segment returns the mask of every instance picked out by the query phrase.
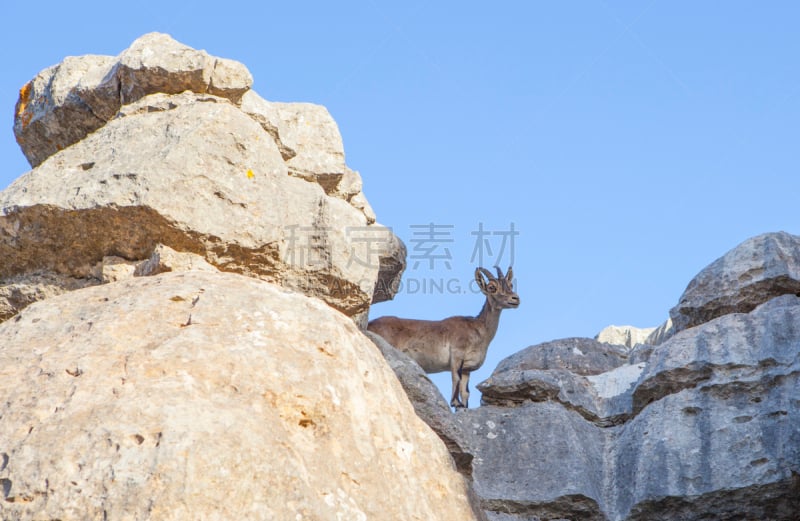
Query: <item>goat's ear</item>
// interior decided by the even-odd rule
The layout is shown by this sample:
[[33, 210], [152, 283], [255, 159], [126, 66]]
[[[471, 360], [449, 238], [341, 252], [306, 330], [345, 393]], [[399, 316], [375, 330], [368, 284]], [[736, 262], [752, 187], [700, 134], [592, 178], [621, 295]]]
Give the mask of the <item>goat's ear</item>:
[[481, 292], [485, 294], [487, 290], [487, 281], [483, 277], [482, 272], [482, 268], [477, 268], [475, 271], [475, 279]]
[[511, 266], [509, 266], [505, 277], [507, 282], [511, 283], [513, 280], [513, 270]]

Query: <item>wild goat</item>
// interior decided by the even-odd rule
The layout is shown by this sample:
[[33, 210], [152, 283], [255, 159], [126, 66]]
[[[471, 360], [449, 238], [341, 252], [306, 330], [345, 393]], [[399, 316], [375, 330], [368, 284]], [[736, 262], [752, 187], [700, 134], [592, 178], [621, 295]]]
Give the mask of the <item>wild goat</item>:
[[513, 272], [510, 266], [505, 276], [497, 266], [497, 279], [485, 268], [476, 268], [475, 279], [479, 288], [486, 298], [483, 308], [477, 317], [455, 316], [439, 321], [405, 319], [392, 316], [381, 317], [369, 322], [367, 329], [381, 336], [390, 344], [409, 355], [429, 374], [451, 370], [453, 391], [450, 405], [455, 408], [468, 407], [470, 373], [481, 367], [485, 360], [488, 347], [498, 328], [500, 314], [503, 309], [519, 307], [520, 299], [512, 289]]

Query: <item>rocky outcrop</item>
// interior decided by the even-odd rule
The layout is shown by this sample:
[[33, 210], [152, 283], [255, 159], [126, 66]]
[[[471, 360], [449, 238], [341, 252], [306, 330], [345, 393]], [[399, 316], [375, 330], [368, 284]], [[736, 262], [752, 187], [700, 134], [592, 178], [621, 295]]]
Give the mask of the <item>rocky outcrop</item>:
[[600, 342], [624, 346], [632, 349], [636, 344], [645, 343], [651, 334], [653, 334], [656, 328], [639, 328], [632, 326], [618, 326], [612, 325], [605, 328], [596, 335], [594, 339]]
[[[375, 224], [375, 216], [362, 194], [360, 176], [345, 166], [341, 136], [325, 108], [309, 104], [270, 104], [249, 90], [252, 79], [244, 66], [187, 47], [164, 35], [154, 33], [141, 38], [116, 58], [90, 56], [70, 59], [41, 73], [22, 91], [14, 127], [21, 146], [35, 167], [0, 194], [0, 286], [35, 275], [66, 281], [57, 287], [85, 286], [109, 281], [96, 276], [94, 267], [106, 257], [120, 258], [118, 277], [137, 273], [136, 264], [151, 257], [158, 243], [180, 253], [197, 255], [214, 268], [267, 280], [321, 299], [360, 322], [371, 302], [389, 299], [404, 268], [405, 248], [388, 228]], [[20, 292], [0, 289], [0, 296], [14, 293], [0, 302], [0, 316], [8, 316], [47, 291], [31, 289]]]
[[770, 299], [785, 294], [800, 294], [800, 237], [783, 232], [764, 234], [748, 239], [702, 270], [689, 284], [677, 304], [670, 312], [673, 325], [673, 334], [729, 313], [746, 313]]
[[515, 369], [506, 363], [481, 385], [485, 406], [458, 414], [474, 456], [473, 483], [491, 519], [503, 520], [541, 518], [632, 520], [659, 519], [754, 519], [791, 520], [800, 507], [800, 394], [800, 298], [788, 295], [770, 300], [748, 314], [730, 314], [681, 333], [653, 349], [648, 362], [622, 366], [602, 374], [584, 377], [565, 369]]
[[[800, 325], [800, 297], [785, 292], [784, 276], [774, 277], [740, 293], [762, 303], [744, 312], [727, 313], [665, 338], [659, 345], [638, 344], [626, 358], [627, 347], [608, 353], [609, 345], [586, 339], [567, 339], [530, 347], [502, 361], [488, 380], [480, 384], [484, 406], [457, 414], [465, 445], [473, 455], [472, 481], [490, 520], [566, 519], [641, 520], [759, 519], [793, 520], [800, 509]], [[762, 257], [749, 260], [767, 273], [782, 273], [780, 266], [790, 266], [799, 259], [775, 252], [786, 252], [787, 234], [761, 236], [743, 244], [752, 252], [752, 245], [782, 243], [784, 248], [762, 247]], [[707, 295], [708, 302], [729, 298], [728, 286], [713, 283], [703, 275], [706, 287], [719, 287], [722, 295]], [[739, 271], [741, 262], [725, 264]], [[741, 279], [728, 273], [723, 280]], [[765, 292], [761, 297], [752, 293], [757, 288]]]
[[675, 336], [655, 350], [633, 394], [634, 419], [621, 430], [614, 442], [612, 456], [615, 478], [620, 484], [613, 509], [618, 512], [630, 512], [629, 519], [651, 519], [668, 511], [673, 519], [702, 519], [704, 515], [720, 519], [794, 519], [800, 508], [800, 408], [800, 329], [800, 298], [787, 295], [769, 301], [747, 314], [729, 314]]
[[150, 33], [138, 39], [117, 57], [91, 55], [66, 58], [62, 63], [45, 69], [21, 89], [20, 98], [17, 104], [14, 131], [19, 144], [32, 166], [37, 166], [50, 156], [76, 143], [111, 120], [122, 106], [154, 93], [178, 94], [184, 91], [213, 94], [238, 103], [252, 85], [252, 77], [245, 66], [235, 61], [210, 56], [205, 51], [193, 49], [176, 41], [164, 34]]
[[255, 279], [225, 273], [183, 272], [128, 280], [66, 293], [32, 305], [0, 326], [0, 418], [0, 479], [4, 519], [280, 519], [478, 519], [470, 510], [466, 483], [453, 467], [444, 445], [416, 416], [399, 384], [373, 344], [346, 318], [320, 302]]

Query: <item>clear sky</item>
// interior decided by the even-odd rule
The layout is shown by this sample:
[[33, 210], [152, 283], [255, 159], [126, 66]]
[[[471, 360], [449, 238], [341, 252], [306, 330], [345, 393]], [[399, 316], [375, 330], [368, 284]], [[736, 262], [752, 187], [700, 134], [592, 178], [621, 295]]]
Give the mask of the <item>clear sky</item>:
[[[800, 232], [798, 206], [800, 191], [800, 3], [788, 1], [756, 2], [623, 1], [515, 2], [320, 2], [144, 2], [8, 2], [2, 7], [0, 101], [7, 119], [0, 136], [1, 188], [30, 168], [12, 137], [13, 111], [19, 89], [39, 71], [68, 55], [117, 54], [139, 36], [150, 31], [166, 32], [185, 44], [246, 63], [255, 78], [254, 88], [268, 100], [313, 102], [325, 105], [341, 127], [348, 165], [362, 174], [365, 192], [380, 220], [407, 242], [411, 256], [404, 289], [393, 302], [374, 306], [373, 316], [386, 314], [433, 319], [479, 312], [483, 298], [467, 290], [480, 252], [486, 266], [514, 264], [522, 306], [505, 312], [484, 367], [473, 376], [474, 384], [486, 378], [501, 359], [529, 345], [561, 337], [594, 335], [607, 324], [659, 325], [697, 271], [746, 238], [768, 231]], [[502, 242], [514, 228], [513, 260], [509, 241], [498, 259]], [[435, 379], [449, 393], [449, 376]], [[488, 234], [475, 252], [480, 227]]]

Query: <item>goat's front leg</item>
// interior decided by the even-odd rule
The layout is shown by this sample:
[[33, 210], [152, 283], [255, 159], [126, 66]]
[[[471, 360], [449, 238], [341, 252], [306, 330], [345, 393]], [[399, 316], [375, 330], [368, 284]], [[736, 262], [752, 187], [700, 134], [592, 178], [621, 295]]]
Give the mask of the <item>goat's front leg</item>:
[[460, 396], [460, 390], [462, 374], [463, 361], [459, 362], [452, 358], [450, 362], [451, 367], [452, 387], [452, 395], [450, 403], [450, 406], [457, 409], [465, 406], [461, 401]]
[[459, 389], [460, 401], [463, 405], [464, 408], [468, 408], [468, 401], [470, 393], [469, 390], [469, 386], [470, 372], [462, 369], [459, 372], [460, 376], [459, 383]]

